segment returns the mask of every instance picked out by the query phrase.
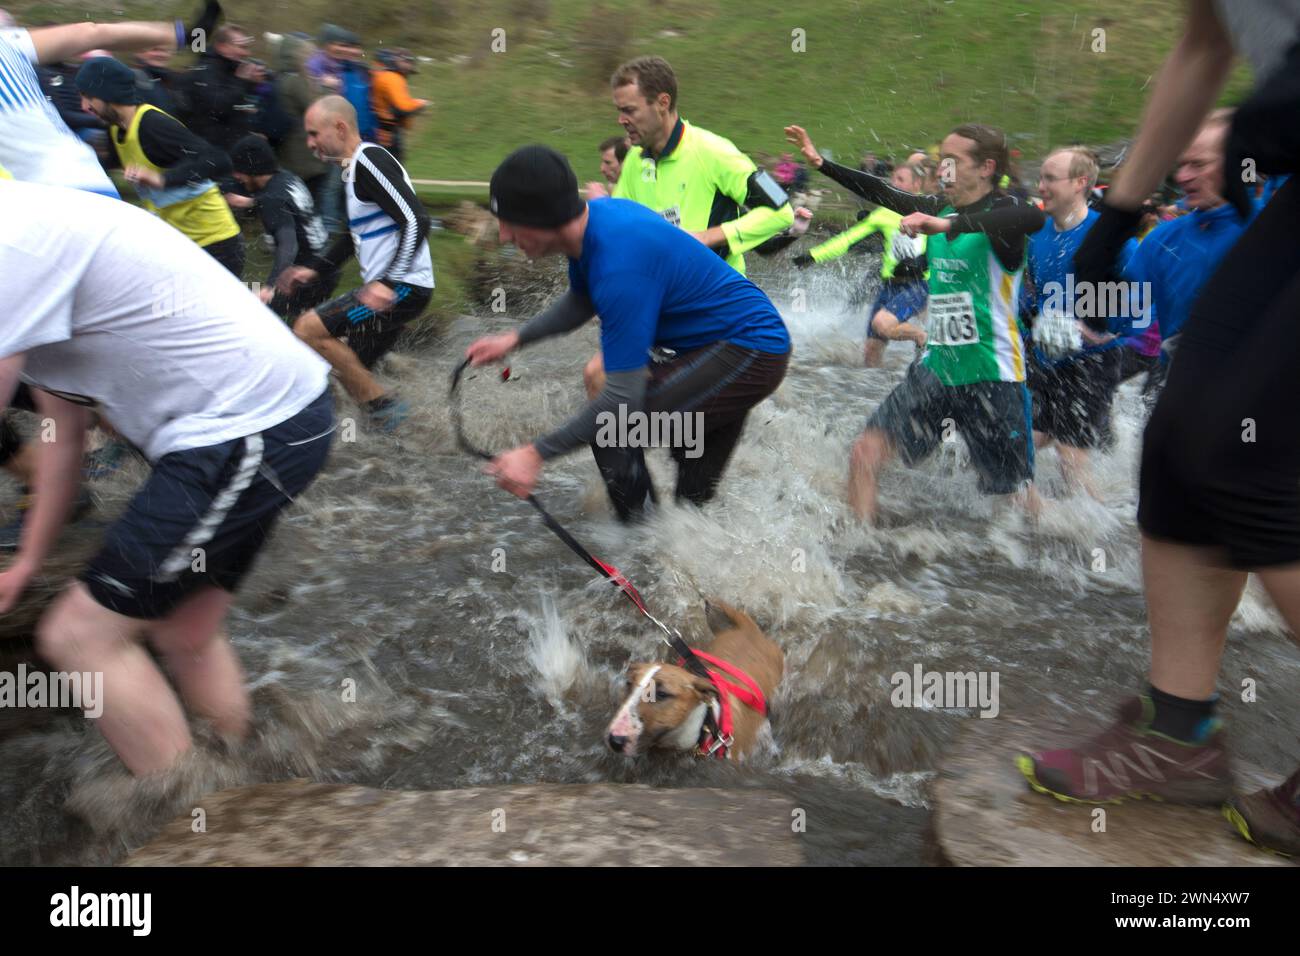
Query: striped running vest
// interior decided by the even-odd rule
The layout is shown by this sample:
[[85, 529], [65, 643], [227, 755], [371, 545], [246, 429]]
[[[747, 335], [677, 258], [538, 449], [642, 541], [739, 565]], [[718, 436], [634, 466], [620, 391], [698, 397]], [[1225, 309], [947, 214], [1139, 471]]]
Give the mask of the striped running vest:
[[[1011, 273], [1001, 265], [986, 234], [975, 232], [951, 236], [942, 233], [928, 237], [929, 295], [928, 344], [921, 362], [946, 385], [961, 385], [988, 381], [1021, 382], [1025, 381], [1025, 357], [1017, 317], [1017, 307], [1024, 266]], [[949, 216], [956, 211], [949, 205], [940, 215]]]
[[[398, 233], [398, 224], [378, 204], [358, 199], [355, 189], [356, 182], [355, 169], [364, 161], [363, 154], [365, 150], [384, 150], [380, 146], [363, 140], [354, 152], [348, 165], [344, 170], [345, 199], [349, 227], [363, 282], [381, 279], [399, 248], [401, 237]], [[427, 238], [421, 236], [416, 250], [403, 274], [389, 276], [390, 279], [426, 289], [434, 288], [434, 273]], [[412, 184], [403, 167], [402, 172], [407, 186]], [[376, 173], [382, 186], [386, 181], [381, 174]], [[402, 202], [400, 195], [394, 193], [394, 198]]]
[[118, 198], [117, 190], [101, 166], [92, 148], [71, 131], [42, 91], [34, 66], [36, 52], [29, 33], [21, 28], [0, 29], [0, 161], [17, 180], [79, 189]]

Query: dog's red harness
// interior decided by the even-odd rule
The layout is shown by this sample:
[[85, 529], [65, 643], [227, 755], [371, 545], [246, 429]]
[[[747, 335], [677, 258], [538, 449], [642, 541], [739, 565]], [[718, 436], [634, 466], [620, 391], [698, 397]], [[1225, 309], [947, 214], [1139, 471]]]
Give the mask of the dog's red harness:
[[767, 706], [762, 690], [752, 677], [739, 668], [721, 659], [696, 649], [691, 649], [694, 655], [715, 668], [742, 682], [745, 686], [731, 682], [710, 668], [708, 676], [718, 690], [720, 711], [717, 738], [710, 732], [706, 723], [698, 751], [698, 756], [716, 756], [725, 759], [734, 741], [732, 712], [729, 695], [733, 695], [744, 704], [763, 716], [767, 716]]

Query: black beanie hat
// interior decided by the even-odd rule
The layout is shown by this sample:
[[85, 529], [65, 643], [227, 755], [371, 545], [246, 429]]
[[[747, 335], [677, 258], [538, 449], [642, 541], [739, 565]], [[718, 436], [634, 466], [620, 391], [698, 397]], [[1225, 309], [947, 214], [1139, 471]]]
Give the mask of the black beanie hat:
[[110, 57], [96, 57], [88, 60], [80, 67], [75, 78], [75, 84], [78, 91], [85, 96], [101, 99], [108, 103], [133, 105], [138, 103], [138, 93], [135, 74], [129, 67]]
[[274, 174], [279, 167], [274, 152], [265, 138], [251, 134], [238, 140], [231, 149], [230, 155], [233, 172], [253, 176]]
[[493, 173], [490, 184], [490, 210], [501, 219], [512, 224], [540, 228], [556, 228], [580, 216], [585, 204], [578, 194], [577, 179], [567, 159], [557, 151], [541, 145], [529, 145], [521, 148], [510, 154]]

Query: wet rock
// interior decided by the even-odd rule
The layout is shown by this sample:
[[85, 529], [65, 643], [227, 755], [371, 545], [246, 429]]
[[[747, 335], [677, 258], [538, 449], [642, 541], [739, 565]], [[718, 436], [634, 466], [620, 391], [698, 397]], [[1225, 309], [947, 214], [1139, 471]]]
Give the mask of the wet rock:
[[[1218, 866], [1289, 865], [1284, 859], [1257, 849], [1239, 837], [1215, 807], [1187, 807], [1141, 800], [1099, 807], [1066, 803], [1031, 790], [1014, 763], [1017, 753], [1044, 747], [1070, 746], [1071, 739], [1043, 719], [1003, 716], [993, 719], [971, 719], [947, 758], [935, 786], [935, 829], [945, 857], [956, 865], [1077, 866]], [[1280, 777], [1237, 762], [1238, 787], [1247, 792], [1280, 783]], [[1093, 830], [1104, 819], [1104, 832]]]
[[189, 812], [166, 826], [158, 838], [129, 856], [124, 865], [346, 866], [435, 865], [515, 866], [554, 865], [796, 865], [804, 862], [797, 835], [792, 832], [790, 800], [765, 790], [658, 789], [642, 785], [522, 785], [443, 791], [391, 791], [297, 780], [221, 791], [200, 800], [206, 832], [194, 832], [197, 816]]
[[467, 237], [472, 244], [490, 247], [498, 245], [497, 220], [489, 211], [474, 202], [462, 200], [442, 219], [446, 228]]

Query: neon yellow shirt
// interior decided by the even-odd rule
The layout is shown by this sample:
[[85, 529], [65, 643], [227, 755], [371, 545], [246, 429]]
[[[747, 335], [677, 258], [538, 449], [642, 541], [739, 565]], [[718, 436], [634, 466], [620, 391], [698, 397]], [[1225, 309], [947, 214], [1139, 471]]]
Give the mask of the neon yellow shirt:
[[820, 263], [834, 260], [846, 254], [851, 247], [874, 233], [880, 233], [884, 241], [881, 268], [881, 278], [886, 281], [891, 280], [901, 260], [923, 255], [926, 249], [926, 238], [923, 234], [913, 238], [903, 235], [898, 228], [903, 216], [884, 207], [878, 207], [858, 223], [809, 250], [808, 255], [816, 262]]
[[657, 161], [645, 155], [641, 146], [629, 150], [613, 195], [643, 204], [686, 231], [698, 232], [720, 225], [727, 239], [726, 259], [738, 272], [745, 273], [744, 252], [757, 246], [791, 225], [795, 217], [788, 202], [778, 209], [759, 206], [741, 214], [749, 190], [748, 181], [757, 166], [730, 141], [682, 120]]

